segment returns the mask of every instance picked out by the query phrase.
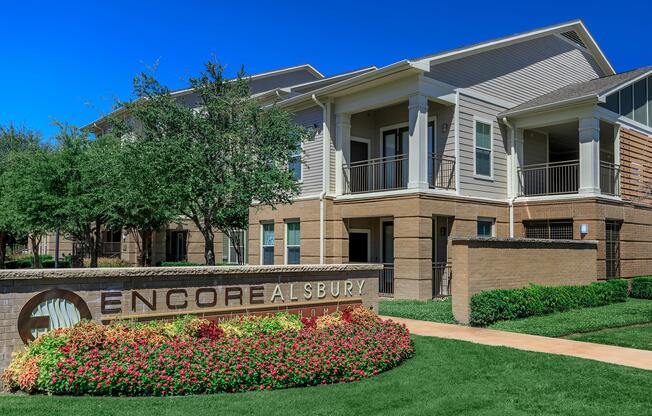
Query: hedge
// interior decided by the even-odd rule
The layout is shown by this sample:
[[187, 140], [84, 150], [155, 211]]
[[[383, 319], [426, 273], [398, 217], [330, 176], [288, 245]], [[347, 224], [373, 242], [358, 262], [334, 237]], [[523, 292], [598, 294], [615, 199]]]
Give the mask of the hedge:
[[652, 299], [652, 276], [645, 276], [643, 277], [638, 277], [631, 280], [631, 291], [630, 295], [632, 298], [647, 299]]
[[613, 303], [626, 301], [628, 294], [628, 282], [624, 280], [612, 280], [604, 282], [594, 282], [589, 285], [548, 287], [533, 285], [528, 287], [515, 289], [500, 289], [480, 292], [472, 296], [470, 304], [471, 308], [470, 324], [474, 326], [486, 326], [501, 320], [510, 320], [587, 307], [601, 306]]
[[197, 263], [190, 262], [184, 261], [172, 261], [168, 262], [161, 262], [160, 265], [162, 267], [186, 267], [201, 266], [201, 264]]

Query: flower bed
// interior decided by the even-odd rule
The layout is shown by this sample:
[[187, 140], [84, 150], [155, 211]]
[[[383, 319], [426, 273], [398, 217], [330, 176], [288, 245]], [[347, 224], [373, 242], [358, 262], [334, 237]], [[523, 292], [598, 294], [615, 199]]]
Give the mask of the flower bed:
[[16, 355], [2, 376], [6, 387], [31, 392], [47, 392], [57, 394], [125, 395], [132, 396], [155, 395], [177, 395], [273, 389], [353, 381], [376, 374], [396, 366], [414, 353], [407, 328], [390, 321], [382, 321], [372, 312], [363, 308], [353, 308], [336, 314], [310, 319], [284, 314], [268, 317], [242, 317], [218, 324], [197, 318], [185, 318], [174, 322], [141, 324], [121, 323], [105, 326], [86, 321], [72, 328], [52, 331], [36, 339], [22, 352]]

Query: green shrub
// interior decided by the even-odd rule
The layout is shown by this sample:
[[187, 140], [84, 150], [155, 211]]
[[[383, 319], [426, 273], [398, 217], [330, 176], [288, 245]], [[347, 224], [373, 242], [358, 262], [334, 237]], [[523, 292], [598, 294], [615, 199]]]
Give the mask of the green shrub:
[[647, 299], [652, 299], [652, 276], [646, 276], [642, 277], [638, 277], [631, 280], [631, 291], [630, 295], [632, 298]]
[[202, 264], [184, 261], [178, 261], [174, 262], [161, 262], [160, 265], [162, 267], [186, 267], [201, 266]]
[[624, 280], [612, 280], [605, 282], [594, 282], [589, 285], [548, 287], [533, 285], [524, 288], [483, 291], [472, 296], [470, 304], [471, 310], [470, 323], [474, 326], [486, 326], [501, 320], [509, 320], [542, 315], [586, 307], [601, 306], [626, 300], [628, 295], [628, 283]]
[[[132, 266], [127, 262], [117, 257], [98, 257], [97, 262], [97, 268], [119, 268], [128, 267]], [[84, 261], [84, 267], [90, 267], [90, 258], [86, 258]]]

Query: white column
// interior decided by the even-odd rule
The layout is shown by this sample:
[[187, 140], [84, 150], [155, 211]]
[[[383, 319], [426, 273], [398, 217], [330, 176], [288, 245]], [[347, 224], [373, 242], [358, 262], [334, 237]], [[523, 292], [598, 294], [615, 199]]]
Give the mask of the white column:
[[408, 188], [425, 189], [429, 188], [428, 179], [428, 101], [426, 96], [422, 95], [413, 95], [409, 97], [409, 148], [408, 157], [409, 169]]
[[524, 159], [524, 129], [516, 128], [515, 132], [514, 155], [512, 168], [514, 173], [512, 177], [512, 197], [516, 197], [519, 194], [522, 181], [522, 176], [519, 170], [522, 168]]
[[579, 193], [584, 194], [600, 194], [600, 145], [599, 141], [600, 135], [600, 124], [599, 119], [593, 116], [579, 118], [579, 173], [580, 177], [579, 182]]
[[336, 179], [336, 195], [342, 195], [344, 192], [344, 176], [343, 169], [344, 165], [348, 164], [350, 160], [351, 115], [346, 113], [338, 113], [336, 116]]

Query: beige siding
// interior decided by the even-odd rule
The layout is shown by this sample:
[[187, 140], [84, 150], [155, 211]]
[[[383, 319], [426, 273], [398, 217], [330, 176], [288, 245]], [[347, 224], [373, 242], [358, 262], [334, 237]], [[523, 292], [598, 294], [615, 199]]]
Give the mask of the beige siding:
[[572, 83], [584, 81], [604, 75], [592, 56], [555, 35], [540, 38], [496, 49], [447, 62], [432, 65], [428, 76], [458, 87], [471, 89], [518, 104]]
[[[504, 110], [500, 107], [477, 99], [460, 94], [459, 111], [459, 138], [460, 194], [468, 196], [496, 198], [503, 199], [507, 197], [507, 150], [506, 136], [502, 130], [496, 118], [497, 114]], [[476, 177], [474, 169], [475, 150], [474, 145], [474, 121], [476, 117], [483, 120], [492, 121], [493, 127], [493, 176], [492, 180]]]

